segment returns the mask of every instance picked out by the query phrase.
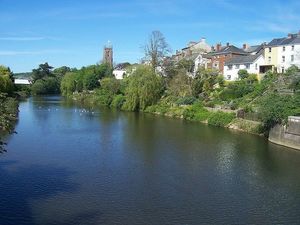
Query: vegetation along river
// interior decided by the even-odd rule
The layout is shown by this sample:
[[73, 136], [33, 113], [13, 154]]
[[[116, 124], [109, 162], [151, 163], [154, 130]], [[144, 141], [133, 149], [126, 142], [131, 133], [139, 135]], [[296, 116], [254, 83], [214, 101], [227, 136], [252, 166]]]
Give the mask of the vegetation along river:
[[265, 138], [221, 128], [211, 127], [203, 124], [151, 115], [121, 112], [104, 109], [93, 110], [72, 104], [60, 97], [31, 98], [20, 104], [19, 122], [16, 127], [17, 134], [8, 137], [7, 152], [0, 155], [0, 224], [6, 225], [41, 224], [146, 224], [290, 224], [300, 224], [300, 152], [269, 143]]

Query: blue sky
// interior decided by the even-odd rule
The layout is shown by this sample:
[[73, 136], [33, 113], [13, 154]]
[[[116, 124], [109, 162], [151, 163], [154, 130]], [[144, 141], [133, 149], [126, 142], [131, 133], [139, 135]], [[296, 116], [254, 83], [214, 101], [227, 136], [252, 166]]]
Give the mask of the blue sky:
[[114, 62], [138, 62], [143, 55], [141, 47], [147, 40], [148, 35], [154, 30], [160, 30], [173, 50], [181, 49], [191, 40], [198, 41], [201, 37], [205, 37], [211, 46], [217, 42], [230, 43], [240, 46], [244, 43], [256, 44], [265, 41], [269, 42], [272, 38], [285, 36], [289, 32], [297, 33], [300, 27], [300, 0], [294, 0], [246, 0], [233, 1], [229, 0], [131, 0], [124, 1], [118, 0], [103, 1], [99, 0], [47, 0], [0, 0], [0, 64], [8, 66], [15, 72], [30, 71], [41, 63], [46, 62], [56, 67], [64, 65], [72, 67], [78, 67], [98, 63], [102, 58], [102, 48], [109, 39], [114, 47]]

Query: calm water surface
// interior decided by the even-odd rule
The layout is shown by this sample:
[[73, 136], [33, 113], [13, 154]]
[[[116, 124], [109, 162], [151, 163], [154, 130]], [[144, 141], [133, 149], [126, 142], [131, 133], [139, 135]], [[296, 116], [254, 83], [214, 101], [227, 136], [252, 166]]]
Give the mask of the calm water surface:
[[46, 224], [129, 224], [171, 224], [300, 224], [300, 152], [270, 144], [263, 138], [224, 129], [211, 127], [200, 124], [150, 115], [119, 112], [98, 109], [85, 112], [80, 106], [76, 106], [58, 97], [46, 97], [42, 98], [32, 98], [20, 104], [20, 118], [16, 128], [18, 133], [9, 138], [8, 152], [0, 155], [0, 225]]

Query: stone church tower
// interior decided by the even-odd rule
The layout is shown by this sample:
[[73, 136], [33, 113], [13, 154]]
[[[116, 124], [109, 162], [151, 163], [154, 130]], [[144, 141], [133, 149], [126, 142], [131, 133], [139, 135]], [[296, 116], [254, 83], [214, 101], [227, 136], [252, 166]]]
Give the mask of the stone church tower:
[[113, 48], [109, 40], [107, 44], [107, 45], [104, 46], [103, 53], [103, 63], [106, 63], [112, 66], [113, 66]]

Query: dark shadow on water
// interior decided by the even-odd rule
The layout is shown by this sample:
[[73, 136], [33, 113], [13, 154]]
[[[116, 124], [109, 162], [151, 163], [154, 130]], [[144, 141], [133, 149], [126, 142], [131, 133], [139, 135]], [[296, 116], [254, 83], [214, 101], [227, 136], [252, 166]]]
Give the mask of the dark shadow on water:
[[73, 192], [77, 189], [77, 185], [69, 181], [70, 177], [73, 173], [63, 168], [49, 167], [51, 166], [32, 165], [28, 167], [20, 169], [15, 169], [15, 161], [7, 161], [5, 162], [0, 162], [0, 188], [1, 192], [0, 197], [0, 225], [12, 225], [35, 224], [30, 206], [30, 201], [35, 200], [48, 198], [62, 192]]

